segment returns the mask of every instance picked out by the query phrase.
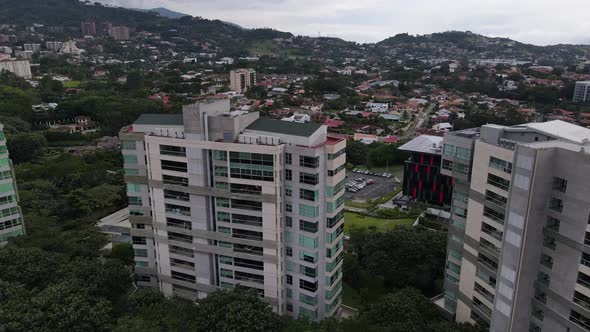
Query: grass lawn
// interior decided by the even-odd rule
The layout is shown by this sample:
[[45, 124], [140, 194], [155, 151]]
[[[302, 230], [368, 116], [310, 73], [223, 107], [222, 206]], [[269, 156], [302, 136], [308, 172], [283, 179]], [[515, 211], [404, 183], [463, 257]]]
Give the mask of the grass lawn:
[[349, 236], [350, 227], [354, 226], [359, 227], [365, 227], [374, 226], [380, 231], [385, 231], [393, 228], [399, 225], [405, 225], [407, 226], [412, 225], [415, 219], [381, 219], [362, 215], [351, 212], [345, 212], [344, 233]]
[[373, 206], [365, 201], [363, 202], [360, 201], [346, 200], [345, 201], [345, 205], [349, 207], [363, 209], [367, 209], [372, 207]]
[[402, 188], [401, 187], [396, 190], [385, 195], [381, 197], [376, 200], [375, 201], [376, 204], [384, 204], [390, 200], [400, 192], [404, 189]]
[[79, 87], [81, 83], [80, 81], [73, 80], [71, 81], [67, 81], [63, 83], [64, 88], [75, 88]]

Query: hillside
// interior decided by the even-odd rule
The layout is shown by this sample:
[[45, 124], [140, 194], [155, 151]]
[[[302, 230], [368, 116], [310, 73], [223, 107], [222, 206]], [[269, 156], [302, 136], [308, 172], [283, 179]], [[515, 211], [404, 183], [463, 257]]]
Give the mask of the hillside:
[[158, 14], [163, 17], [174, 19], [186, 16], [191, 16], [191, 15], [178, 12], [170, 10], [166, 8], [159, 7], [159, 8], [146, 9], [132, 8], [134, 10], [145, 12], [154, 12]]
[[540, 57], [556, 60], [567, 60], [579, 55], [583, 55], [590, 50], [590, 46], [569, 45], [539, 46], [521, 43], [507, 38], [497, 38], [484, 36], [470, 32], [454, 31], [420, 35], [399, 34], [384, 40], [376, 44], [377, 49], [391, 55], [395, 55], [409, 53], [419, 57], [435, 56], [445, 58], [471, 57], [488, 58], [504, 58], [535, 59]]
[[235, 24], [221, 21], [189, 16], [163, 8], [148, 10], [139, 10], [91, 5], [87, 5], [77, 0], [0, 0], [0, 22], [14, 24], [22, 27], [36, 23], [48, 26], [61, 26], [74, 33], [79, 29], [81, 21], [88, 20], [126, 25], [133, 29], [157, 33], [174, 42], [179, 51], [194, 51], [194, 44], [208, 44], [211, 48], [230, 56], [256, 54], [268, 54], [284, 56], [313, 56], [334, 58], [374, 56], [377, 58], [414, 59], [508, 58], [534, 60], [540, 60], [546, 62], [571, 62], [575, 57], [590, 53], [590, 46], [562, 45], [541, 47], [522, 43], [505, 38], [492, 38], [469, 32], [453, 31], [423, 35], [400, 34], [386, 39], [376, 44], [360, 44], [335, 38], [294, 37], [291, 33], [278, 31], [270, 28], [260, 29], [245, 29]]

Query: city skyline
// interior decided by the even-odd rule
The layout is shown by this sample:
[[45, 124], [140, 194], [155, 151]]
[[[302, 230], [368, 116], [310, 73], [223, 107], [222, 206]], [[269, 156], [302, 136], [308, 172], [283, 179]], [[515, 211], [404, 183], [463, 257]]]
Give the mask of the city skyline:
[[261, 0], [245, 3], [229, 0], [217, 1], [213, 3], [198, 1], [176, 0], [102, 0], [99, 2], [131, 8], [140, 8], [145, 9], [161, 7], [209, 19], [218, 19], [241, 25], [245, 28], [260, 28], [267, 27], [300, 35], [334, 37], [364, 43], [377, 42], [400, 33], [419, 34], [427, 34], [452, 30], [469, 31], [493, 37], [506, 37], [520, 42], [538, 45], [571, 44], [590, 44], [590, 37], [587, 33], [590, 23], [584, 19], [584, 14], [590, 10], [590, 4], [574, 0], [567, 0], [560, 3], [560, 8], [579, 8], [574, 11], [560, 12], [555, 3], [547, 0], [534, 2], [528, 1], [494, 1], [486, 0], [478, 3], [463, 0], [441, 3], [430, 0], [421, 0], [409, 4], [396, 1], [370, 0], [362, 2], [350, 1], [325, 1], [318, 3], [307, 0], [299, 1], [288, 0], [276, 2]]

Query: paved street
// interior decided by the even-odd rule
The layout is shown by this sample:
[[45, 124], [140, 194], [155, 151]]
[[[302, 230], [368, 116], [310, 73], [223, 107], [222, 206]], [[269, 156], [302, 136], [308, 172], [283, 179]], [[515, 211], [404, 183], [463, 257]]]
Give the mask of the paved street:
[[428, 117], [430, 113], [433, 109], [435, 105], [434, 103], [429, 106], [429, 107], [418, 114], [414, 122], [415, 125], [411, 128], [409, 129], [400, 136], [399, 136], [401, 140], [405, 140], [410, 139], [414, 137], [417, 129], [421, 128], [428, 120]]

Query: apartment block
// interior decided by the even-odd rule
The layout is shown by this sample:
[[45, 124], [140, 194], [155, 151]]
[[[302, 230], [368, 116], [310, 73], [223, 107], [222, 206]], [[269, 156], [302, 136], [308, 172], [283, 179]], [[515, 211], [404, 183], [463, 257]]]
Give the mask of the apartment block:
[[23, 45], [23, 47], [24, 51], [28, 51], [33, 53], [37, 53], [41, 51], [41, 44], [35, 43], [27, 43]]
[[480, 129], [455, 132], [444, 135], [442, 171], [455, 179], [452, 208], [452, 220], [449, 232], [447, 266], [445, 274], [445, 295], [435, 302], [458, 322], [469, 322], [491, 327], [490, 331], [590, 331], [590, 130], [562, 121], [542, 122], [509, 127], [494, 125], [484, 125]]
[[82, 35], [96, 35], [96, 23], [93, 21], [84, 21], [82, 22], [81, 23], [81, 31]]
[[183, 108], [183, 114], [143, 115], [131, 126], [122, 130], [120, 134], [122, 145], [132, 227], [131, 232], [135, 254], [135, 268], [140, 286], [157, 288], [167, 296], [174, 295], [193, 300], [206, 297], [209, 293], [239, 285], [253, 289], [279, 314], [316, 320], [337, 315], [341, 301], [343, 245], [345, 158], [345, 140], [329, 137], [325, 126], [314, 124], [297, 124], [261, 118], [257, 112], [231, 111], [229, 100], [203, 101]]
[[0, 71], [8, 71], [14, 73], [16, 76], [27, 79], [32, 79], [32, 74], [29, 60], [2, 60], [0, 63]]
[[590, 102], [590, 81], [579, 81], [577, 82], [576, 83], [574, 93], [573, 102], [578, 103]]
[[6, 139], [4, 135], [4, 127], [0, 123], [0, 246], [5, 244], [11, 238], [24, 234], [25, 230], [23, 222], [23, 215], [18, 203], [18, 195], [13, 166], [8, 154], [6, 143]]
[[248, 89], [256, 84], [256, 72], [252, 69], [239, 69], [237, 70], [232, 70], [230, 73], [230, 86], [231, 90], [241, 94], [245, 93]]
[[109, 30], [109, 36], [116, 40], [120, 41], [121, 40], [129, 40], [130, 38], [130, 32], [128, 27], [124, 26], [111, 26]]

